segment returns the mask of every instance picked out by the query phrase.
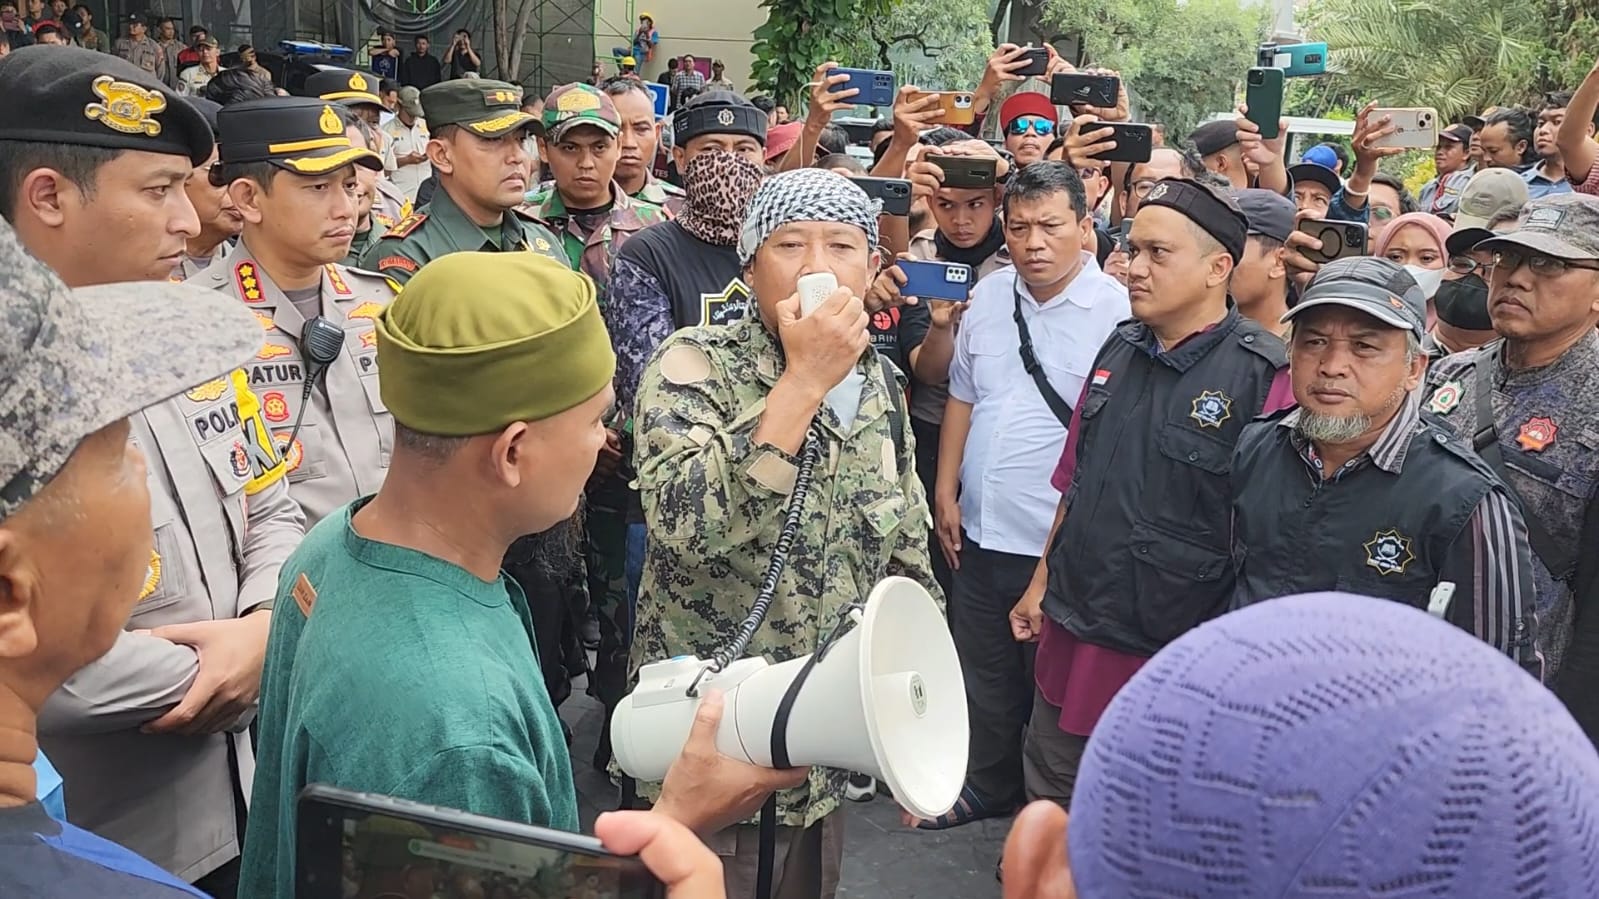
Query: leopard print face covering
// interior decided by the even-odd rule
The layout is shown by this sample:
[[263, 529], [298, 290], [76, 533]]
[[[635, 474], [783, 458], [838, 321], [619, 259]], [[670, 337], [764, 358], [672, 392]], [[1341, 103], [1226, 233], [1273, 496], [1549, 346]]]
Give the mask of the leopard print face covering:
[[710, 150], [696, 156], [688, 162], [684, 175], [686, 202], [677, 220], [690, 234], [710, 244], [731, 247], [736, 246], [747, 209], [760, 184], [763, 173], [760, 167], [742, 156], [719, 150]]

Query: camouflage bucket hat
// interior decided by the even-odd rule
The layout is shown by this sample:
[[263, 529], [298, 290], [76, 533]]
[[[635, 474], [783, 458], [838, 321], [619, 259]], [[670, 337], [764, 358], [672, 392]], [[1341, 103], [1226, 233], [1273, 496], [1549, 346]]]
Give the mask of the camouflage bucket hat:
[[12, 514], [51, 481], [85, 437], [144, 408], [223, 375], [252, 358], [262, 344], [261, 328], [247, 309], [225, 293], [171, 282], [124, 283], [69, 290], [51, 271], [24, 251], [11, 227], [0, 220], [0, 521]]

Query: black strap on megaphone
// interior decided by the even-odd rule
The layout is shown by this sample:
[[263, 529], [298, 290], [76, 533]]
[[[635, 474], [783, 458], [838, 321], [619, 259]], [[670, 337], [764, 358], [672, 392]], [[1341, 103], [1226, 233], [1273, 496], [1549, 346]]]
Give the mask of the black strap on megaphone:
[[280, 457], [287, 459], [301, 427], [316, 384], [339, 354], [345, 339], [345, 331], [325, 316], [318, 315], [304, 324], [299, 343], [307, 368], [300, 405], [288, 439], [279, 449]]

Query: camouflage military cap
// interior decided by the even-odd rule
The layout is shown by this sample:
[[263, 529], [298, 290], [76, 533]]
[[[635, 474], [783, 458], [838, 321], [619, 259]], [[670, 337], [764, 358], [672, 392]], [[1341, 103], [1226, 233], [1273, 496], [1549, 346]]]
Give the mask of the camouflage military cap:
[[527, 127], [535, 118], [521, 109], [523, 93], [520, 87], [506, 82], [484, 79], [453, 79], [430, 86], [421, 92], [420, 99], [429, 129], [434, 132], [446, 125], [458, 125], [483, 138], [495, 139]]
[[574, 128], [583, 125], [595, 127], [613, 137], [619, 133], [622, 125], [621, 117], [610, 96], [590, 85], [575, 83], [557, 87], [547, 97], [540, 126], [546, 140], [559, 141]]
[[51, 481], [85, 437], [140, 410], [228, 372], [252, 358], [261, 345], [261, 330], [253, 315], [227, 293], [167, 282], [126, 283], [69, 290], [51, 271], [24, 251], [11, 227], [0, 220], [0, 521], [12, 514]]

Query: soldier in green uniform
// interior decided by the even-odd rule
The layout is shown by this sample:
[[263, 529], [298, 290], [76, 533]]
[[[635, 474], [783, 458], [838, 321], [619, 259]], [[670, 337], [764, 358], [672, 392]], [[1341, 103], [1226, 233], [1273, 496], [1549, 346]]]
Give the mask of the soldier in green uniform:
[[[813, 652], [847, 606], [862, 601], [881, 577], [909, 576], [939, 596], [928, 551], [929, 507], [914, 464], [914, 442], [905, 421], [902, 375], [871, 351], [862, 297], [876, 270], [879, 204], [840, 174], [805, 168], [771, 177], [758, 190], [742, 228], [737, 252], [755, 296], [750, 315], [735, 323], [684, 328], [668, 338], [643, 374], [637, 406], [637, 474], [649, 531], [632, 667], [682, 654], [712, 655], [736, 634], [766, 569], [805, 455], [817, 460], [800, 524], [766, 620], [746, 650], [780, 663]], [[832, 897], [842, 851], [840, 804], [848, 772], [815, 768], [807, 785], [778, 795], [777, 858], [786, 858], [773, 894], [788, 897]], [[745, 824], [709, 838], [725, 863], [728, 896], [752, 896], [756, 872], [756, 827]], [[795, 288], [802, 273], [832, 271], [841, 287], [809, 314], [802, 315]]]
[[[618, 137], [623, 122], [610, 96], [587, 84], [569, 84], [558, 87], [547, 97], [539, 125], [539, 151], [554, 177], [537, 193], [529, 195], [527, 210], [558, 232], [572, 267], [588, 275], [597, 286], [600, 307], [605, 305], [612, 261], [625, 242], [645, 226], [669, 220], [663, 208], [630, 198], [614, 180], [620, 152]], [[626, 565], [629, 520], [643, 523], [636, 492], [627, 487], [632, 475], [623, 461], [630, 455], [631, 435], [626, 433], [626, 412], [607, 424], [607, 441], [589, 485], [585, 527], [586, 599], [582, 590], [568, 593], [576, 620], [582, 621], [590, 602], [598, 624], [599, 640], [590, 689], [607, 709], [594, 764], [602, 768], [609, 760], [609, 714], [625, 694], [633, 602], [628, 589]]]
[[515, 208], [523, 204], [528, 187], [529, 158], [522, 142], [534, 117], [521, 109], [521, 88], [504, 82], [480, 79], [443, 81], [422, 91], [421, 100], [430, 131], [428, 155], [438, 186], [427, 205], [412, 213], [371, 247], [363, 259], [363, 268], [375, 270], [403, 285], [429, 260], [454, 252], [530, 250], [569, 264], [558, 238], [531, 216]]
[[685, 191], [678, 186], [654, 177], [652, 170], [659, 150], [662, 122], [655, 117], [653, 96], [638, 78], [618, 76], [607, 81], [599, 87], [611, 98], [620, 116], [622, 124], [619, 139], [621, 154], [614, 179], [630, 196], [665, 208], [674, 217], [685, 203]]

